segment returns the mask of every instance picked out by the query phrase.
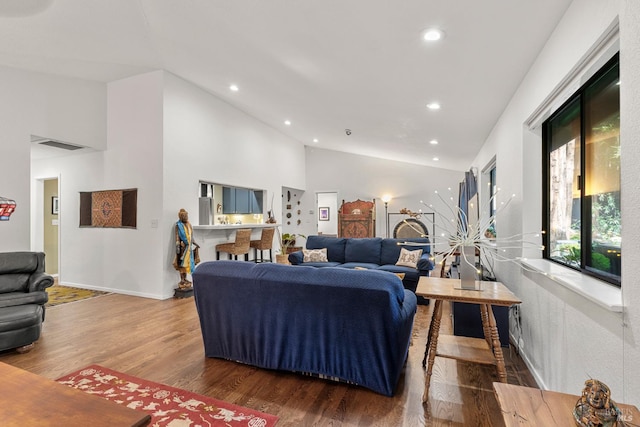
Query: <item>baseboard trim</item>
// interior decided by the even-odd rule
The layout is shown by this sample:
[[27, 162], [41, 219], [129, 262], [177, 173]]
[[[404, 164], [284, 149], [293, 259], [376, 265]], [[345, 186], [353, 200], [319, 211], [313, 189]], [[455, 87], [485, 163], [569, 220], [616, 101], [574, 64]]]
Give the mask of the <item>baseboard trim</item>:
[[543, 390], [549, 390], [542, 378], [538, 372], [533, 366], [527, 354], [520, 349], [515, 344], [517, 341], [515, 336], [510, 333], [509, 335], [511, 343], [517, 350], [518, 354], [522, 359], [532, 375], [538, 387]]
[[118, 294], [122, 294], [132, 296], [148, 298], [161, 300], [168, 299], [173, 297], [173, 295], [168, 296], [162, 295], [139, 292], [120, 289], [111, 288], [107, 287], [102, 287], [84, 284], [70, 282], [66, 282], [61, 286], [65, 286], [98, 291], [109, 292]]

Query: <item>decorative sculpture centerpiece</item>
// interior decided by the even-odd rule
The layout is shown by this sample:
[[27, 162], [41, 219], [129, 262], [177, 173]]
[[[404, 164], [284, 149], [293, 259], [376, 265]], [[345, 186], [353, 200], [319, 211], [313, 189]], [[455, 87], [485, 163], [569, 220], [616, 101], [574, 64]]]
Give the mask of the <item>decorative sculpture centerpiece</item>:
[[618, 416], [620, 412], [615, 403], [610, 398], [611, 393], [609, 387], [600, 381], [593, 379], [587, 379], [581, 396], [578, 400], [573, 411], [574, 418], [578, 427], [613, 427], [618, 426]]
[[[496, 262], [510, 262], [518, 264], [522, 268], [529, 269], [521, 263], [522, 258], [510, 256], [507, 251], [514, 249], [534, 248], [540, 250], [545, 249], [542, 245], [529, 241], [526, 237], [540, 238], [544, 231], [540, 232], [525, 233], [504, 237], [497, 237], [494, 226], [496, 217], [508, 206], [515, 196], [514, 193], [494, 211], [494, 215], [486, 215], [487, 209], [483, 209], [477, 199], [477, 194], [470, 199], [466, 210], [458, 206], [450, 210], [455, 216], [456, 220], [451, 219], [447, 221], [456, 224], [455, 232], [449, 234], [448, 242], [449, 248], [445, 255], [459, 254], [460, 260], [458, 268], [460, 275], [462, 289], [480, 290], [479, 271], [475, 264], [476, 255], [481, 259], [490, 259]], [[491, 205], [500, 191], [499, 188], [487, 202]], [[444, 202], [444, 198], [436, 191], [440, 199]], [[445, 217], [436, 211], [439, 216]]]
[[[490, 259], [496, 262], [512, 262], [517, 264], [525, 270], [531, 270], [521, 263], [522, 258], [510, 256], [507, 251], [513, 249], [533, 248], [543, 250], [543, 246], [525, 239], [528, 236], [538, 238], [545, 232], [524, 233], [506, 237], [496, 237], [494, 225], [496, 216], [507, 207], [516, 194], [511, 196], [497, 208], [493, 215], [485, 215], [486, 210], [481, 207], [477, 201], [477, 197], [473, 197], [468, 203], [466, 209], [450, 204], [454, 199], [453, 194], [448, 201], [436, 190], [435, 195], [448, 207], [448, 212], [444, 213], [434, 208], [433, 204], [426, 205], [423, 201], [419, 202], [433, 211], [443, 225], [434, 223], [434, 228], [440, 231], [448, 246], [440, 251], [444, 260], [448, 257], [454, 255], [459, 257], [458, 271], [460, 275], [462, 289], [471, 290], [481, 290], [481, 282], [478, 277], [481, 273], [476, 265], [476, 257], [486, 260]], [[493, 203], [499, 192], [499, 188], [489, 200], [489, 204]], [[411, 223], [405, 220], [406, 224], [419, 232]], [[411, 245], [411, 242], [402, 242], [402, 245]]]

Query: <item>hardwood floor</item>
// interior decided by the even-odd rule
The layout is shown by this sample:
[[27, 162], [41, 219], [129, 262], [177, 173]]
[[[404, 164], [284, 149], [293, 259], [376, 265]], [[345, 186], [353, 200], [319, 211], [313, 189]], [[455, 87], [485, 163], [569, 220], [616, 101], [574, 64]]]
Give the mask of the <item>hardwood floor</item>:
[[[471, 364], [436, 357], [428, 407], [423, 406], [421, 399], [424, 388], [424, 371], [421, 365], [432, 306], [419, 306], [407, 363], [394, 397], [386, 397], [361, 388], [286, 372], [269, 371], [228, 361], [205, 358], [198, 320], [193, 298], [160, 301], [115, 294], [48, 308], [41, 338], [31, 352], [22, 355], [11, 351], [0, 353], [0, 361], [52, 379], [92, 364], [96, 364], [150, 380], [181, 388], [280, 416], [279, 426], [504, 426], [491, 383], [498, 380], [494, 367]], [[536, 387], [535, 382], [523, 363], [513, 350], [504, 349], [509, 383]], [[452, 330], [447, 311], [443, 317], [442, 332]]]

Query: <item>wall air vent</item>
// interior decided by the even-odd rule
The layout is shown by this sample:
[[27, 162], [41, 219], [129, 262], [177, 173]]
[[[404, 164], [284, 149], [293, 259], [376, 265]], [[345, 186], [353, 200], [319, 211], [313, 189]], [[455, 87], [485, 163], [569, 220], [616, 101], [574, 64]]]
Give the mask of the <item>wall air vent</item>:
[[40, 145], [44, 145], [52, 147], [71, 151], [80, 149], [84, 148], [84, 147], [52, 140], [45, 140], [47, 141], [39, 142]]

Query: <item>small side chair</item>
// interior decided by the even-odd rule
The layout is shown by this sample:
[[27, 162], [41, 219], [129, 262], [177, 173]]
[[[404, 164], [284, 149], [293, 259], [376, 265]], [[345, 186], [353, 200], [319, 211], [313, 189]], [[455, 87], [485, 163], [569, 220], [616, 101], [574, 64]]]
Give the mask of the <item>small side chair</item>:
[[[263, 228], [262, 231], [260, 240], [250, 240], [250, 247], [254, 249], [254, 262], [265, 262], [265, 260], [263, 257], [263, 251], [268, 250], [269, 252], [269, 257], [266, 261], [273, 262], [272, 257], [272, 253], [273, 239], [275, 231], [275, 228]], [[258, 250], [260, 255], [260, 259], [258, 259]]]
[[235, 242], [222, 243], [215, 246], [216, 254], [216, 259], [220, 260], [220, 252], [225, 252], [229, 254], [229, 259], [238, 259], [238, 255], [244, 255], [244, 260], [248, 262], [248, 255], [250, 248], [251, 229], [239, 229], [236, 231]]

